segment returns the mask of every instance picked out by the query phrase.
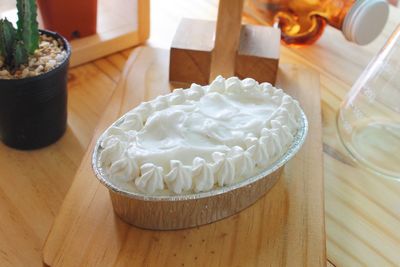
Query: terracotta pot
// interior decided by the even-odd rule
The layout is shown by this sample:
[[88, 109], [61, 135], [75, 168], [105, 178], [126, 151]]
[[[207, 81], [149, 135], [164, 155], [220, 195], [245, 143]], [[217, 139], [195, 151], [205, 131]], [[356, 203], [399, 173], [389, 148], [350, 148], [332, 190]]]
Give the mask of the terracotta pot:
[[55, 31], [66, 37], [69, 40], [92, 35], [96, 33], [97, 15], [97, 0], [38, 0], [38, 4], [41, 14], [43, 20], [44, 28], [50, 30]]
[[0, 79], [0, 138], [3, 143], [11, 147], [24, 150], [40, 148], [56, 142], [64, 133], [67, 125], [67, 74], [71, 49], [66, 39], [56, 33], [43, 30], [39, 32], [52, 36], [57, 39], [61, 39], [67, 52], [67, 59], [60, 65], [54, 69], [46, 73], [33, 77], [11, 80], [6, 80]]

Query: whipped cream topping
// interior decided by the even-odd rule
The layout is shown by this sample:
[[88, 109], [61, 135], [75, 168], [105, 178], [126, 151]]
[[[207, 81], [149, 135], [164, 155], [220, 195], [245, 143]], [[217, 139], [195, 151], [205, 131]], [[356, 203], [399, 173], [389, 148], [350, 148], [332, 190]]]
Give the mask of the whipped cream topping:
[[259, 84], [253, 79], [248, 78], [243, 80], [233, 77], [225, 79], [219, 75], [209, 86], [192, 85], [189, 89], [177, 89], [167, 95], [160, 96], [150, 102], [144, 102], [124, 115], [117, 124], [106, 131], [101, 142], [102, 149], [99, 160], [112, 182], [126, 190], [148, 194], [178, 194], [207, 191], [219, 186], [229, 185], [243, 179], [253, 176], [267, 167], [285, 152], [298, 128], [301, 111], [298, 102], [281, 90], [268, 83]]
[[[163, 180], [164, 176], [163, 172], [163, 168], [155, 165], [151, 163], [146, 163], [141, 166], [141, 176], [138, 176], [135, 180], [135, 184], [139, 191], [146, 193], [153, 194], [156, 190], [160, 190], [164, 189], [164, 182]], [[111, 172], [110, 174], [113, 179], [117, 179], [117, 177], [112, 176]]]
[[194, 191], [196, 192], [207, 191], [212, 189], [215, 183], [213, 166], [212, 165], [207, 163], [203, 158], [196, 157], [193, 161], [192, 168], [192, 177], [194, 185]]

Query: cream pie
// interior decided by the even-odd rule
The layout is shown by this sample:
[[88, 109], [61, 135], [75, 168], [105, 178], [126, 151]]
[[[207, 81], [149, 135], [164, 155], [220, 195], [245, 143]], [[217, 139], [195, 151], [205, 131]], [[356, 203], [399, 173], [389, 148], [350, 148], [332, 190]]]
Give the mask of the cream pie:
[[111, 182], [124, 190], [152, 195], [168, 195], [197, 193], [232, 184], [260, 173], [285, 153], [298, 129], [301, 117], [301, 110], [297, 101], [269, 83], [260, 84], [249, 78], [241, 80], [236, 77], [225, 79], [219, 75], [208, 87], [194, 84], [188, 89], [177, 89], [167, 95], [160, 96], [150, 102], [144, 102], [126, 114], [102, 136], [100, 162]]

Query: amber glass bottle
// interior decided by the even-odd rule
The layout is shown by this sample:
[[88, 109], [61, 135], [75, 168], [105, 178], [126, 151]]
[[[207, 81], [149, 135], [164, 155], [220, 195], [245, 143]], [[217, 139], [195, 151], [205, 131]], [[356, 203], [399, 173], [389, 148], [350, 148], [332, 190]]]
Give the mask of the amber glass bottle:
[[388, 4], [383, 0], [282, 0], [247, 0], [247, 7], [250, 14], [270, 24], [280, 28], [282, 32], [282, 41], [288, 45], [307, 45], [312, 44], [317, 41], [322, 34], [327, 23], [328, 24], [342, 31], [344, 35], [348, 40], [361, 45], [367, 44], [377, 37], [381, 31], [387, 20], [389, 11]]

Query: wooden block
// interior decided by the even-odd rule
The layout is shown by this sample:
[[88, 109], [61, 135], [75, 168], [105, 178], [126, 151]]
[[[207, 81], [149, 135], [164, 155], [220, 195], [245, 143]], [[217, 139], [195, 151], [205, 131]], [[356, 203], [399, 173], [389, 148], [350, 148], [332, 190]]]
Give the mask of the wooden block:
[[219, 4], [214, 47], [212, 54], [210, 81], [214, 80], [219, 75], [226, 77], [234, 76], [235, 66], [236, 54], [238, 50], [241, 31], [241, 23], [243, 7], [243, 0], [220, 0]]
[[251, 25], [243, 25], [241, 32], [239, 49], [236, 58], [235, 75], [242, 79], [245, 78], [250, 77], [260, 82], [268, 82], [275, 84], [279, 62], [280, 44], [280, 30], [270, 27]]
[[[174, 38], [171, 49], [169, 80], [175, 84], [184, 84], [197, 83], [203, 85], [208, 84], [213, 74], [211, 74], [211, 64], [214, 45], [213, 41], [216, 23], [212, 21], [187, 19], [183, 19], [180, 24]], [[220, 75], [230, 76], [235, 75], [241, 78], [251, 77], [260, 82], [266, 82], [275, 83], [279, 61], [280, 47], [280, 30], [269, 27], [252, 25], [243, 25], [241, 31], [239, 48], [236, 54], [236, 60], [234, 74], [228, 74], [224, 72], [224, 66], [228, 66], [228, 64], [219, 66], [220, 71], [213, 75]]]
[[169, 80], [174, 83], [197, 83], [202, 85], [207, 84], [219, 75], [227, 77], [236, 75], [241, 78], [251, 77], [261, 82], [266, 82], [275, 83], [279, 59], [280, 31], [276, 29], [268, 27], [247, 25], [241, 26], [241, 19], [243, 8], [243, 0], [220, 0], [217, 22], [188, 19], [183, 19], [180, 24], [175, 35], [171, 48]]
[[172, 42], [171, 49], [169, 76], [169, 80], [172, 82], [195, 83], [203, 85], [208, 84], [210, 75], [211, 57], [211, 52], [214, 45], [213, 41], [215, 30], [215, 22], [203, 20], [182, 19]]

